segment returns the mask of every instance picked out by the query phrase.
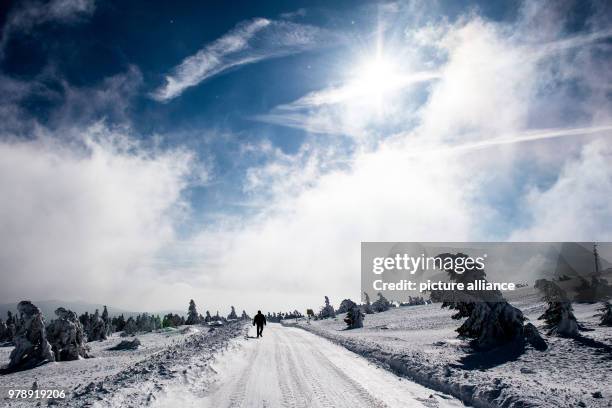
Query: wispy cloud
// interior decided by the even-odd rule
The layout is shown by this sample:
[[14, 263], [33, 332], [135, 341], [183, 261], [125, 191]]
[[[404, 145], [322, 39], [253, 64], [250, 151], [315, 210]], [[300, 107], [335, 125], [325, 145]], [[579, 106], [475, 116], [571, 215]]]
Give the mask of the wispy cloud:
[[[365, 104], [370, 104], [372, 97], [372, 91], [368, 86], [364, 87], [352, 82], [340, 86], [327, 88], [309, 93], [292, 102], [276, 106], [267, 114], [254, 115], [251, 119], [262, 122], [293, 128], [301, 129], [310, 133], [331, 134], [339, 134], [346, 133], [347, 127], [340, 121], [336, 121], [329, 115], [330, 111], [345, 104], [355, 104], [365, 100]], [[399, 92], [413, 85], [429, 82], [440, 78], [440, 73], [436, 71], [423, 71], [419, 72], [400, 74], [396, 75], [393, 82], [393, 92]], [[370, 105], [368, 110], [372, 111]]]
[[[468, 76], [477, 87], [480, 79], [471, 72], [463, 70], [465, 65], [473, 65], [470, 69], [483, 72], [496, 72], [505, 71], [520, 76], [527, 66], [531, 67], [539, 62], [573, 49], [594, 45], [612, 37], [612, 30], [600, 30], [576, 35], [542, 44], [535, 44], [522, 40], [511, 44], [497, 44], [502, 52], [493, 58], [485, 59], [481, 56], [487, 54], [479, 46], [463, 46], [472, 38], [481, 41], [475, 37], [482, 28], [482, 22], [477, 22], [460, 29], [452, 26], [443, 26], [437, 35], [443, 37], [434, 40], [434, 45], [449, 53], [454, 59], [466, 59], [459, 64], [450, 59], [445, 67], [415, 72], [391, 73], [393, 77], [367, 85], [360, 84], [360, 79], [348, 78], [347, 82], [338, 86], [333, 86], [311, 92], [293, 101], [276, 106], [266, 113], [252, 116], [252, 120], [303, 130], [310, 133], [351, 135], [359, 132], [370, 123], [368, 115], [373, 116], [376, 122], [388, 121], [393, 117], [397, 117], [398, 112], [392, 109], [388, 115], [381, 115], [372, 108], [372, 99], [385, 98], [384, 104], [391, 107], [398, 106], [392, 95], [400, 95], [414, 85], [451, 77], [458, 77], [451, 82], [454, 87]], [[445, 98], [444, 103], [451, 101], [470, 100], [470, 92], [450, 98]], [[464, 115], [464, 110], [454, 106], [451, 112], [432, 112], [437, 116], [445, 115], [455, 116], [457, 111]], [[491, 85], [501, 87], [515, 82], [497, 83], [498, 76], [494, 76]], [[384, 88], [385, 85], [392, 88], [392, 93], [387, 89], [372, 89], [373, 87]], [[465, 52], [456, 52], [455, 48], [465, 48]], [[513, 86], [508, 91], [513, 92], [520, 87]], [[353, 113], [348, 121], [344, 120], [351, 111]], [[454, 73], [455, 65], [460, 65], [460, 69]], [[599, 86], [607, 87], [604, 80]], [[484, 49], [492, 44], [482, 44]], [[431, 27], [426, 27], [425, 31], [431, 31]], [[475, 109], [470, 115], [479, 112]], [[508, 120], [513, 123], [515, 117]], [[367, 109], [360, 109], [366, 104]]]
[[406, 152], [406, 157], [415, 157], [428, 154], [460, 153], [492, 147], [534, 141], [579, 136], [593, 136], [612, 137], [612, 124], [603, 124], [594, 126], [565, 128], [535, 129], [514, 134], [504, 135], [474, 142], [450, 144], [433, 147], [428, 147], [412, 149]]
[[332, 36], [329, 31], [313, 26], [294, 23], [287, 21], [280, 21], [258, 18], [248, 21], [239, 23], [235, 28], [209, 44], [171, 70], [170, 74], [165, 77], [165, 84], [152, 93], [151, 97], [158, 101], [167, 101], [178, 96], [188, 88], [198, 84], [229, 69], [275, 57], [279, 57], [301, 52], [328, 44]]
[[49, 22], [74, 23], [92, 15], [95, 9], [95, 0], [52, 0], [48, 2], [36, 1], [24, 2], [13, 10], [9, 15], [6, 23], [2, 31], [2, 38], [0, 44], [0, 52], [2, 51], [13, 33], [18, 31], [27, 32], [37, 25]]

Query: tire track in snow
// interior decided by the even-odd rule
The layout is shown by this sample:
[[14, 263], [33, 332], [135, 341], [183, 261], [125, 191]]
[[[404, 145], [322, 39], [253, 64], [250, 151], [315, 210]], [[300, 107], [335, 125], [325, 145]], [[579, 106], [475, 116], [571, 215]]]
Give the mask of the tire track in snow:
[[[277, 324], [269, 324], [264, 338], [255, 340], [245, 339], [237, 340], [234, 348], [219, 354], [215, 367], [217, 371], [207, 383], [211, 385], [202, 393], [188, 395], [188, 386], [177, 386], [173, 394], [182, 396], [183, 407], [249, 407], [326, 408], [387, 407], [428, 407], [437, 402], [429, 398], [432, 391], [409, 381], [401, 381], [395, 376], [370, 364], [364, 359], [324, 339], [300, 329], [284, 327]], [[440, 408], [463, 406], [457, 399], [439, 400]], [[164, 407], [175, 408], [170, 398]]]
[[[224, 392], [218, 393], [214, 399], [212, 406], [219, 407], [223, 406], [232, 407], [239, 407], [243, 406], [246, 396], [247, 381], [252, 377], [253, 373], [252, 372], [255, 366], [254, 363], [260, 352], [260, 347], [255, 347], [249, 354], [243, 370], [235, 384], [227, 394]], [[227, 399], [227, 403], [223, 404], [223, 399]]]
[[[297, 384], [294, 377], [290, 375], [284, 356], [281, 355], [281, 349], [286, 346], [283, 344], [279, 344], [275, 349], [275, 355], [277, 374], [279, 381], [279, 387], [281, 391], [282, 406], [292, 408], [301, 408], [307, 406], [303, 394], [297, 395], [294, 391]], [[290, 379], [292, 380], [293, 384], [289, 384]]]
[[[381, 407], [386, 407], [386, 404], [374, 397], [359, 384], [348, 376], [340, 369], [324, 354], [317, 348], [306, 342], [296, 332], [290, 333], [288, 331], [287, 335], [293, 337], [293, 341], [304, 343], [308, 353], [295, 353], [293, 357], [297, 357], [297, 366], [306, 367], [311, 381], [317, 384], [318, 389], [323, 390], [328, 387], [327, 394], [334, 397], [334, 402], [330, 402], [331, 406], [336, 406], [340, 403], [347, 407], [356, 406]], [[320, 382], [320, 372], [325, 371], [327, 377], [335, 378], [334, 384], [337, 385], [331, 388], [329, 384], [326, 386]], [[344, 383], [345, 387], [337, 387], [338, 382]], [[313, 374], [312, 366], [316, 367], [316, 372]], [[353, 392], [346, 392], [346, 388]], [[304, 355], [308, 355], [306, 360]]]

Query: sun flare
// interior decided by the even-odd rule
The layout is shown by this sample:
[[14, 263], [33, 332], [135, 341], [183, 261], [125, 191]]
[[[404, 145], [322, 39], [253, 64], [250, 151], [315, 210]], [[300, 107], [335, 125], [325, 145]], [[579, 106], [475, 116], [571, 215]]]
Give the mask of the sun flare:
[[387, 92], [399, 86], [399, 77], [396, 66], [390, 60], [378, 57], [370, 61], [365, 63], [359, 68], [354, 85], [359, 87], [366, 93], [377, 94]]
[[358, 64], [352, 74], [348, 87], [350, 90], [349, 95], [360, 105], [364, 105], [373, 110], [379, 115], [386, 111], [391, 100], [391, 96], [402, 87], [402, 76], [396, 63], [392, 59], [379, 55], [364, 60]]

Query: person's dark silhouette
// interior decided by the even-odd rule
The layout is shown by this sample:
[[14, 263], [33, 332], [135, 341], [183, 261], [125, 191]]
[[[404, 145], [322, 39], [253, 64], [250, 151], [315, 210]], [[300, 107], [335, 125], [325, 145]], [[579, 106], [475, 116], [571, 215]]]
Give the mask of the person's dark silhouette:
[[254, 316], [253, 321], [253, 326], [257, 325], [257, 338], [262, 337], [263, 327], [267, 324], [266, 319], [264, 315], [262, 314], [260, 310], [258, 310], [258, 313]]

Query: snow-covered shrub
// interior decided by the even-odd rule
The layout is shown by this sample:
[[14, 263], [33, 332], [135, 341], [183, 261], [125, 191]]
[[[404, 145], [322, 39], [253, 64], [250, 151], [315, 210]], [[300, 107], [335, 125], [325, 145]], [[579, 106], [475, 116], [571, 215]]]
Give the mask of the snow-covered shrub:
[[137, 338], [132, 339], [134, 340], [123, 340], [119, 343], [112, 347], [108, 349], [110, 350], [118, 351], [129, 350], [136, 350], [141, 344], [140, 340]]
[[390, 308], [394, 306], [379, 292], [378, 295], [378, 299], [374, 302], [372, 303], [371, 307], [374, 312], [378, 313], [386, 311], [390, 309]]
[[424, 305], [428, 303], [423, 299], [423, 297], [416, 297], [409, 296], [409, 298], [407, 302], [401, 302], [399, 306], [402, 307], [409, 306]]
[[163, 328], [162, 327], [162, 322], [160, 317], [147, 314], [148, 313], [144, 313], [139, 315], [134, 319], [133, 317], [129, 317], [126, 323], [123, 331], [122, 336], [128, 336], [133, 335], [139, 332], [149, 332]]
[[282, 316], [283, 319], [295, 319], [303, 317], [303, 313], [302, 315], [298, 310], [293, 310], [295, 311], [283, 313]]

